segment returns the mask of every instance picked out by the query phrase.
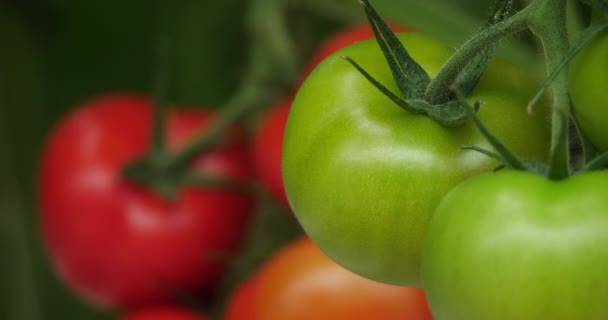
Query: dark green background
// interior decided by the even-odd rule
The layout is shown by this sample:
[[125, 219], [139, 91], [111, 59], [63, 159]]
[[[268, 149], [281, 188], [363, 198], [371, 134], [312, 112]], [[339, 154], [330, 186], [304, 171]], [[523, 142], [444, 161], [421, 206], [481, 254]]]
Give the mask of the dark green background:
[[[112, 319], [114, 315], [95, 311], [70, 293], [58, 280], [50, 268], [41, 243], [37, 222], [36, 183], [40, 151], [45, 135], [62, 115], [88, 97], [112, 91], [150, 92], [154, 73], [154, 50], [159, 29], [172, 37], [173, 72], [171, 98], [176, 103], [209, 107], [219, 106], [235, 91], [245, 64], [249, 43], [245, 20], [250, 3], [246, 0], [210, 1], [206, 0], [155, 1], [133, 0], [0, 0], [0, 320], [77, 319]], [[481, 24], [492, 1], [472, 0], [401, 0], [375, 0], [376, 8], [389, 19], [432, 34], [454, 46], [467, 39]], [[304, 40], [313, 45], [345, 23], [362, 19], [362, 10], [354, 0], [292, 0], [290, 15], [299, 17], [312, 31]], [[526, 48], [512, 46], [500, 52], [523, 66], [534, 68], [534, 54]], [[257, 250], [256, 259], [269, 252], [271, 244], [259, 242], [254, 234], [248, 247], [252, 253], [256, 246], [265, 246], [266, 250]], [[303, 45], [298, 55], [305, 58], [313, 47]], [[273, 232], [273, 222], [268, 222], [264, 232]], [[269, 211], [271, 206], [263, 206], [260, 211]], [[254, 263], [242, 265], [252, 267]]]

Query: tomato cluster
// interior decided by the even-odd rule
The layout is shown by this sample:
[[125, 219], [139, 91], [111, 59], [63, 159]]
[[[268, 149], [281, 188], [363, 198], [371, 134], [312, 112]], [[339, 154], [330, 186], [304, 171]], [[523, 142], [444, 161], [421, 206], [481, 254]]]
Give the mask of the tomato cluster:
[[[143, 95], [131, 93], [108, 93], [85, 101], [58, 123], [49, 136], [43, 151], [40, 173], [40, 199], [41, 227], [51, 261], [62, 280], [82, 298], [97, 307], [126, 310], [124, 320], [193, 320], [206, 318], [176, 304], [182, 297], [212, 298], [222, 277], [227, 273], [240, 249], [255, 210], [255, 197], [251, 190], [203, 182], [179, 184], [175, 194], [166, 194], [145, 180], [138, 180], [127, 174], [130, 167], [144, 159], [153, 158], [155, 145], [155, 102]], [[382, 285], [356, 276], [336, 265], [308, 240], [301, 240], [278, 252], [256, 278], [244, 283], [225, 314], [227, 319], [265, 319], [294, 319], [298, 317], [328, 319], [356, 316], [356, 319], [373, 319], [385, 314], [388, 318], [431, 319], [421, 290]], [[283, 134], [293, 95], [268, 108], [259, 121], [249, 142], [246, 130], [235, 123], [224, 128], [211, 147], [196, 154], [185, 163], [187, 172], [195, 176], [246, 184], [256, 181], [262, 184], [282, 206], [288, 207], [281, 171]], [[162, 139], [168, 158], [175, 157], [196, 138], [205, 133], [218, 116], [214, 111], [173, 105], [161, 121]], [[353, 42], [374, 37], [368, 24], [358, 24], [343, 30], [324, 42], [303, 73], [302, 80], [322, 60], [335, 51]], [[305, 274], [316, 286], [297, 292], [297, 278]], [[302, 308], [308, 303], [319, 301], [319, 297], [333, 297], [313, 313]], [[324, 284], [328, 276], [340, 281], [335, 289]], [[296, 299], [282, 304], [277, 300], [295, 293]], [[360, 308], [350, 308], [351, 299], [361, 301]], [[292, 303], [299, 303], [299, 308], [292, 308]]]
[[[421, 269], [422, 245], [432, 213], [440, 199], [452, 188], [467, 178], [491, 170], [500, 163], [481, 154], [460, 150], [463, 145], [490, 146], [470, 122], [458, 127], [445, 127], [424, 116], [402, 111], [354, 68], [339, 57], [344, 55], [352, 57], [389, 88], [396, 89], [382, 52], [374, 40], [367, 40], [348, 47], [331, 56], [318, 66], [299, 90], [290, 113], [285, 134], [283, 170], [288, 199], [305, 232], [337, 262], [357, 273], [387, 283], [421, 286]], [[529, 116], [522, 107], [534, 93], [535, 82], [522, 71], [498, 59], [490, 65], [468, 99], [486, 101], [478, 115], [507, 146], [530, 159], [543, 160], [547, 156], [549, 135], [545, 115]], [[414, 58], [432, 77], [453, 51], [433, 40], [417, 33], [402, 33], [399, 37]]]
[[[88, 100], [62, 119], [49, 136], [42, 155], [39, 183], [41, 228], [52, 264], [65, 284], [85, 300], [98, 307], [123, 311], [123, 320], [208, 320], [183, 301], [201, 301], [204, 312], [214, 310], [225, 320], [348, 319], [470, 320], [607, 319], [608, 280], [602, 274], [608, 265], [608, 172], [599, 170], [608, 164], [608, 154], [571, 164], [567, 131], [571, 115], [585, 148], [585, 158], [608, 149], [605, 104], [607, 32], [600, 33], [571, 64], [568, 76], [563, 72], [552, 95], [556, 110], [549, 109], [545, 98], [532, 116], [525, 106], [541, 87], [523, 70], [492, 55], [491, 45], [471, 49], [469, 60], [458, 64], [458, 53], [428, 36], [414, 32], [392, 33], [366, 0], [361, 1], [371, 22], [346, 28], [326, 41], [314, 55], [289, 93], [264, 110], [250, 130], [211, 111], [173, 106], [164, 115], [150, 98], [132, 93], [108, 94]], [[235, 267], [254, 218], [260, 185], [280, 208], [294, 212], [285, 218], [300, 225], [305, 235], [264, 257], [264, 262], [232, 287], [227, 301], [218, 290]], [[499, 29], [511, 10], [511, 1], [496, 1], [503, 5], [485, 31]], [[430, 108], [445, 116], [457, 109], [465, 116], [447, 126], [428, 112]], [[538, 16], [531, 16], [528, 27], [540, 35], [555, 26], [535, 24]], [[559, 103], [571, 104], [572, 114]], [[407, 31], [404, 27], [392, 25], [392, 30]]]
[[[525, 107], [541, 88], [526, 72], [497, 58], [491, 58], [473, 87], [463, 95], [458, 83], [478, 60], [480, 47], [474, 40], [466, 43], [457, 53], [425, 35], [413, 33], [392, 34], [383, 32], [380, 38], [351, 45], [326, 58], [304, 81], [294, 100], [285, 129], [283, 163], [285, 189], [291, 208], [308, 236], [334, 261], [354, 272], [380, 282], [425, 288], [434, 317], [449, 320], [607, 319], [608, 313], [602, 304], [608, 299], [608, 282], [602, 272], [608, 267], [608, 171], [606, 102], [608, 31], [599, 32], [570, 65], [569, 82], [560, 68], [567, 59], [567, 39], [559, 35], [565, 24], [539, 23], [536, 13], [528, 15], [528, 27], [544, 40], [557, 43], [545, 44], [549, 69], [556, 73], [549, 76], [553, 109], [540, 105], [533, 116]], [[461, 106], [468, 116], [462, 125], [446, 126], [424, 112], [430, 103], [432, 107]], [[535, 1], [530, 7], [539, 12], [554, 12], [565, 3]], [[604, 12], [597, 25], [608, 26], [604, 1], [582, 1]], [[369, 18], [382, 29], [367, 1], [363, 0]], [[416, 63], [432, 81], [408, 70]], [[402, 84], [425, 83], [422, 89], [403, 90]], [[475, 37], [482, 43], [501, 26]], [[584, 156], [568, 148], [584, 143]], [[468, 61], [460, 63], [464, 51], [470, 54]], [[515, 24], [526, 12], [508, 22]], [[432, 91], [445, 85], [446, 92]], [[576, 128], [580, 136], [567, 132]]]

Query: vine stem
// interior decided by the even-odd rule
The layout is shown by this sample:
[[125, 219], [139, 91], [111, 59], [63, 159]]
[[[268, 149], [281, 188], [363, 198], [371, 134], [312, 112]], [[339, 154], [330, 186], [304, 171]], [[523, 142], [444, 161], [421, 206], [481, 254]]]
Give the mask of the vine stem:
[[298, 76], [297, 63], [297, 51], [288, 28], [285, 13], [288, 0], [251, 0], [250, 12], [247, 21], [251, 33], [251, 38], [255, 41], [260, 42], [260, 46], [265, 49], [265, 53], [274, 63], [275, 68], [272, 76], [285, 83], [292, 84]]
[[[541, 39], [545, 53], [548, 75], [559, 68], [562, 60], [567, 56], [569, 47], [566, 19], [566, 12], [567, 0], [536, 0], [537, 8], [529, 19], [530, 29]], [[551, 84], [551, 91], [553, 102], [552, 125], [552, 132], [548, 178], [558, 180], [568, 177], [570, 173], [568, 139], [568, 129], [570, 113], [570, 106], [567, 73], [563, 69]]]
[[169, 168], [175, 168], [183, 165], [198, 154], [203, 153], [214, 147], [219, 142], [218, 139], [226, 127], [240, 118], [253, 109], [267, 103], [271, 100], [269, 90], [258, 81], [246, 78], [236, 94], [222, 107], [217, 117], [204, 131], [200, 133], [187, 145], [169, 160], [167, 164]]
[[170, 49], [169, 37], [164, 34], [160, 34], [158, 41], [156, 51], [157, 66], [154, 93], [153, 123], [152, 124], [152, 144], [151, 157], [162, 160], [166, 153], [165, 144], [165, 116], [169, 101], [170, 69], [171, 61], [169, 53]]
[[[567, 56], [569, 44], [566, 20], [567, 8], [567, 0], [534, 0], [525, 8], [510, 18], [488, 28], [469, 40], [451, 56], [436, 76], [429, 84], [425, 92], [425, 97], [428, 102], [435, 104], [444, 103], [449, 96], [441, 93], [447, 92], [469, 60], [474, 56], [497, 41], [527, 28], [533, 31], [541, 40], [545, 53], [548, 75], [558, 69], [562, 60]], [[570, 110], [570, 104], [568, 92], [568, 81], [566, 72], [562, 71], [555, 79], [550, 86], [553, 100], [552, 127], [549, 166], [547, 174], [549, 179], [558, 180], [568, 177], [570, 173], [568, 139], [568, 130]]]
[[207, 127], [200, 129], [184, 147], [172, 154], [164, 149], [164, 113], [168, 100], [167, 92], [169, 88], [168, 63], [165, 52], [160, 49], [158, 77], [156, 87], [156, 103], [153, 121], [153, 144], [151, 152], [142, 159], [138, 159], [124, 168], [123, 176], [148, 187], [169, 199], [173, 199], [180, 186], [184, 184], [194, 184], [242, 189], [242, 185], [238, 182], [213, 178], [191, 172], [188, 164], [195, 157], [211, 150], [225, 141], [221, 138], [229, 126], [254, 111], [275, 101], [285, 90], [286, 82], [293, 82], [294, 74], [287, 65], [292, 65], [291, 54], [292, 42], [284, 18], [283, 6], [286, 0], [250, 0], [251, 9], [248, 17], [249, 45], [247, 66], [237, 90], [219, 110], [213, 120]]
[[283, 17], [283, 5], [285, 0], [251, 0], [251, 8], [248, 23], [250, 32], [251, 46], [248, 67], [237, 91], [221, 108], [216, 118], [207, 128], [196, 135], [193, 140], [176, 154], [170, 157], [166, 164], [167, 168], [171, 170], [182, 166], [195, 156], [205, 152], [215, 147], [220, 136], [227, 126], [259, 107], [270, 104], [277, 97], [282, 85], [293, 82], [295, 78], [294, 61], [293, 47]]
[[471, 58], [496, 42], [512, 34], [525, 30], [528, 26], [528, 19], [535, 9], [535, 2], [534, 2], [511, 17], [501, 22], [495, 24], [470, 39], [455, 52], [448, 60], [436, 76], [430, 82], [425, 92], [425, 98], [429, 103], [436, 104], [446, 103], [444, 100], [450, 96], [443, 93], [450, 92], [450, 88], [454, 83], [460, 72], [467, 64]]

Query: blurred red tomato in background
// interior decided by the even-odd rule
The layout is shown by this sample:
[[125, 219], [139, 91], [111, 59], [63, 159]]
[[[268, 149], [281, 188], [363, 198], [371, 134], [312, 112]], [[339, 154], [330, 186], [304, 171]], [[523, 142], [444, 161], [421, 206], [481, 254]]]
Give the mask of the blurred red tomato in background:
[[[86, 299], [100, 306], [110, 307], [125, 306], [130, 307], [169, 299], [178, 292], [209, 293], [219, 279], [230, 259], [239, 247], [252, 213], [253, 199], [251, 195], [243, 192], [208, 186], [183, 186], [173, 200], [166, 199], [148, 188], [122, 178], [121, 173], [125, 166], [148, 151], [151, 143], [151, 101], [144, 97], [129, 95], [107, 95], [84, 103], [60, 122], [51, 134], [43, 153], [40, 187], [42, 225], [46, 244], [55, 267], [66, 283]], [[197, 156], [188, 166], [194, 172], [209, 176], [243, 181], [252, 178], [247, 156], [248, 152], [244, 132], [234, 125], [221, 138], [221, 147]], [[196, 131], [207, 126], [214, 116], [210, 111], [172, 111], [167, 115], [166, 140], [170, 151], [184, 145]]]
[[253, 162], [257, 175], [262, 183], [275, 198], [275, 199], [288, 207], [288, 203], [283, 183], [281, 170], [282, 150], [283, 138], [288, 114], [291, 106], [292, 99], [291, 97], [270, 108], [261, 118], [253, 140]]
[[210, 320], [210, 318], [200, 315], [196, 314], [191, 311], [186, 311], [186, 310], [174, 307], [160, 306], [156, 307], [150, 307], [136, 311], [130, 313], [119, 319], [122, 320]]

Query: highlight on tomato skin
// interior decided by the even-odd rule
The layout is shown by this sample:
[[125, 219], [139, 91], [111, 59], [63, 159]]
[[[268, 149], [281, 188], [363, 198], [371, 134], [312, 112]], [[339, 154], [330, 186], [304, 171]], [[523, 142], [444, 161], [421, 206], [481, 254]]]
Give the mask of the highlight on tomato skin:
[[122, 317], [118, 320], [213, 320], [210, 318], [193, 312], [189, 310], [171, 306], [154, 306], [152, 307], [148, 307], [135, 311], [133, 311]]
[[[107, 94], [81, 103], [75, 111], [61, 119], [49, 136], [42, 155], [39, 196], [41, 223], [45, 244], [52, 263], [63, 282], [80, 297], [95, 307], [107, 309], [138, 307], [152, 303], [164, 303], [173, 298], [175, 292], [191, 292], [205, 296], [211, 295], [235, 252], [239, 249], [254, 209], [253, 195], [242, 192], [214, 187], [188, 186], [182, 188], [173, 201], [167, 200], [149, 188], [123, 178], [121, 174], [125, 166], [146, 153], [150, 149], [152, 112], [151, 100], [144, 96], [132, 94]], [[243, 130], [237, 125], [230, 127], [220, 138], [223, 142], [220, 147], [195, 157], [187, 166], [191, 171], [248, 182], [253, 175], [248, 156], [249, 147]], [[215, 115], [213, 111], [170, 109], [166, 119], [166, 140], [170, 152], [188, 141], [196, 131], [208, 125]]]
[[[339, 266], [328, 257], [306, 236], [286, 245], [270, 256], [257, 272], [236, 289], [226, 311], [226, 315], [247, 314], [248, 317], [240, 319], [233, 317], [226, 318], [226, 320], [277, 320], [281, 319], [300, 320], [308, 319], [325, 320], [343, 319], [356, 320], [433, 320], [423, 290], [419, 289], [384, 284], [363, 278]], [[255, 312], [251, 317], [251, 308]]]

